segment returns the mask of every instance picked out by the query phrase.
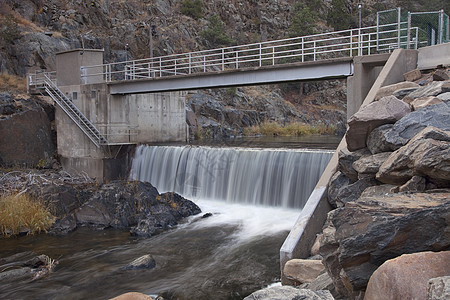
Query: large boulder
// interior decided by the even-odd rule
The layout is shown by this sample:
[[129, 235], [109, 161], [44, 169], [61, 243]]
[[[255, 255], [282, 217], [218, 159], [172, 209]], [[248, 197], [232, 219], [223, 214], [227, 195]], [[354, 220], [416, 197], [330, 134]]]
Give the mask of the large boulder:
[[384, 97], [392, 95], [397, 91], [402, 90], [406, 90], [410, 89], [412, 91], [411, 92], [420, 88], [420, 85], [416, 83], [409, 81], [404, 81], [406, 82], [401, 82], [382, 87], [378, 90], [376, 95], [375, 97], [375, 101], [379, 100]]
[[276, 287], [272, 287], [257, 291], [248, 296], [243, 299], [246, 300], [296, 300], [300, 299], [317, 300], [333, 300], [334, 298], [329, 291], [325, 290], [318, 291], [314, 291], [305, 289], [299, 289], [289, 286], [280, 286]]
[[370, 278], [365, 295], [364, 300], [393, 299], [427, 299], [427, 293], [428, 281], [433, 278], [448, 275], [450, 275], [450, 251], [444, 251], [442, 252], [425, 252], [410, 254], [405, 254], [385, 262], [376, 270]]
[[338, 165], [337, 170], [341, 172], [350, 179], [352, 183], [358, 181], [358, 175], [357, 171], [353, 167], [353, 163], [358, 160], [362, 157], [369, 156], [370, 152], [365, 148], [355, 151], [351, 152], [344, 148], [344, 149], [340, 150], [338, 154]]
[[395, 146], [388, 142], [385, 137], [388, 132], [390, 131], [393, 126], [393, 124], [386, 124], [376, 128], [368, 135], [366, 143], [368, 148], [372, 154], [382, 153], [383, 152], [387, 152], [395, 150]]
[[132, 234], [146, 236], [150, 236], [177, 224], [179, 220], [185, 217], [196, 214], [201, 212], [199, 208], [192, 202], [174, 193], [167, 193], [160, 195], [156, 189], [149, 183], [121, 181], [114, 181], [108, 184], [104, 184], [98, 191], [96, 191], [89, 200], [76, 210], [75, 215], [78, 225], [85, 225], [103, 228], [111, 227], [116, 228], [127, 228], [131, 227]]
[[411, 193], [386, 194], [371, 196], [362, 196], [355, 202], [349, 202], [343, 208], [339, 208], [329, 213], [321, 242], [320, 252], [323, 257], [323, 262], [338, 292], [345, 297], [355, 297], [363, 293], [372, 274], [385, 261], [403, 254], [425, 251], [441, 251], [450, 248], [450, 236], [448, 232], [450, 220], [450, 190], [433, 193]]
[[438, 104], [443, 102], [442, 100], [437, 97], [433, 96], [427, 96], [429, 97], [419, 98], [418, 98], [412, 101], [410, 104], [413, 108], [414, 110], [418, 110], [434, 104]]
[[407, 95], [403, 100], [408, 103], [412, 102], [413, 100], [417, 98], [421, 98], [431, 96], [436, 96], [444, 92], [443, 87], [443, 85], [447, 82], [445, 81], [434, 81], [427, 85], [426, 85]]
[[450, 102], [448, 103], [442, 103], [429, 106], [411, 113], [407, 115], [397, 122], [394, 125], [390, 131], [385, 134], [385, 140], [394, 148], [391, 150], [395, 150], [406, 144], [410, 139], [422, 130], [429, 126], [433, 126], [442, 130], [450, 130]]
[[379, 181], [390, 184], [403, 184], [416, 175], [438, 180], [439, 182], [450, 183], [450, 131], [443, 131], [433, 127], [428, 127], [420, 132], [407, 144], [391, 154], [381, 166], [376, 176]]
[[343, 175], [335, 178], [339, 181], [333, 181], [330, 183], [329, 190], [331, 192], [328, 197], [329, 203], [334, 207], [340, 207], [344, 206], [348, 202], [356, 201], [360, 196], [365, 189], [372, 186], [376, 185], [377, 183], [374, 178], [369, 177], [361, 179], [353, 183], [340, 186], [339, 183], [345, 183], [342, 177]]
[[366, 147], [366, 140], [368, 135], [374, 129], [382, 125], [387, 124], [394, 123], [406, 115], [411, 112], [409, 105], [393, 96], [387, 96], [362, 108], [349, 119], [348, 124], [348, 128], [346, 136], [347, 147], [349, 151], [354, 151]]
[[110, 299], [111, 300], [152, 300], [152, 298], [144, 294], [136, 292], [130, 292], [126, 293]]
[[294, 285], [298, 285], [311, 282], [317, 278], [321, 273], [325, 271], [325, 268], [320, 260], [306, 259], [292, 259], [287, 262], [284, 267], [283, 273], [289, 281], [290, 280]]
[[391, 152], [384, 152], [372, 155], [363, 157], [353, 163], [353, 168], [358, 172], [358, 176], [360, 179], [367, 178], [375, 178], [375, 175], [378, 171], [380, 167], [386, 160], [391, 154]]

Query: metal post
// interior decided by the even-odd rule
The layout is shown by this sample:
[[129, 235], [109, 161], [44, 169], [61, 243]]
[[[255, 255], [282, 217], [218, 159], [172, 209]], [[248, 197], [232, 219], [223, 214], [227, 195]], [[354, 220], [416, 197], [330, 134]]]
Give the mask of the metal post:
[[397, 23], [398, 29], [397, 29], [398, 31], [398, 41], [397, 48], [401, 48], [401, 7], [399, 7], [397, 8], [398, 12]]
[[442, 44], [443, 42], [443, 37], [444, 15], [444, 11], [441, 9], [439, 12], [439, 42], [437, 43]]
[[450, 40], [450, 18], [447, 14], [447, 21], [446, 36], [446, 42], [449, 42]]
[[225, 67], [225, 60], [224, 49], [222, 49], [222, 71], [224, 71]]
[[239, 63], [238, 60], [239, 62], [238, 52], [237, 50], [236, 53], [236, 69], [240, 68], [239, 67]]
[[275, 47], [272, 47], [272, 64], [275, 65]]
[[362, 4], [360, 3], [358, 4], [359, 16], [359, 28], [363, 27], [362, 26], [362, 11], [361, 13], [362, 8]]
[[316, 61], [316, 41], [314, 41], [313, 44], [313, 52], [314, 50], [313, 55], [313, 61]]
[[410, 38], [411, 32], [411, 14], [412, 13], [408, 12], [408, 20], [407, 37], [407, 44], [406, 49], [410, 49], [410, 44], [411, 36]]
[[302, 60], [303, 63], [304, 61], [304, 37], [302, 37], [301, 40], [302, 47], [301, 50], [302, 56], [301, 54]]
[[350, 42], [349, 40], [350, 44], [350, 51], [349, 56], [352, 57], [353, 55], [353, 48], [352, 50], [353, 46], [352, 48], [353, 44], [353, 30], [350, 30]]
[[259, 65], [261, 68], [262, 64], [262, 45], [263, 44], [259, 43]]
[[177, 74], [177, 59], [175, 59], [174, 62], [174, 72], [176, 76]]
[[191, 53], [189, 53], [189, 72], [187, 73], [191, 74]]
[[376, 28], [376, 47], [378, 53], [379, 50], [379, 12], [377, 12]]
[[159, 61], [160, 78], [161, 76], [162, 78], [162, 60], [160, 56]]
[[362, 56], [362, 49], [361, 34], [361, 28], [359, 28], [358, 31], [358, 55], [361, 56]]

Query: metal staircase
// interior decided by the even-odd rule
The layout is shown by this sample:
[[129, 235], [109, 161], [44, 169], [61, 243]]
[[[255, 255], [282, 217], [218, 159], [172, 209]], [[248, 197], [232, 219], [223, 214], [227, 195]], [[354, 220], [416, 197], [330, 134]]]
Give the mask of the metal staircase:
[[55, 102], [74, 122], [86, 135], [98, 148], [102, 145], [108, 145], [108, 141], [106, 139], [98, 130], [83, 114], [72, 102], [69, 98], [65, 96], [63, 92], [61, 92], [54, 82], [46, 75], [48, 74], [43, 73], [43, 78], [44, 88], [46, 92]]

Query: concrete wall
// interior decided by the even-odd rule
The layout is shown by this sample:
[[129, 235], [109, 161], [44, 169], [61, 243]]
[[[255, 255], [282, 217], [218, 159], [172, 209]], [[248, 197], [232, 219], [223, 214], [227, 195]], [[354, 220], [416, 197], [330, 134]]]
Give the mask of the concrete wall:
[[[280, 263], [282, 282], [288, 283], [283, 273], [284, 266], [287, 261], [294, 258], [305, 258], [310, 255], [310, 251], [316, 235], [321, 231], [330, 208], [327, 197], [327, 187], [332, 175], [336, 172], [338, 163], [338, 152], [346, 147], [345, 136], [344, 136], [337, 149], [308, 200], [305, 206], [302, 210], [298, 219], [282, 246], [280, 250]], [[403, 74], [417, 67], [417, 51], [398, 49], [393, 52], [379, 74], [366, 96], [361, 106], [367, 105], [374, 100], [376, 93], [380, 87], [403, 81]], [[356, 86], [351, 87], [356, 89]]]
[[431, 69], [435, 68], [440, 65], [446, 66], [450, 66], [450, 43], [443, 44], [432, 46], [421, 48], [419, 49], [418, 58], [418, 64], [417, 68], [421, 70], [427, 69]]

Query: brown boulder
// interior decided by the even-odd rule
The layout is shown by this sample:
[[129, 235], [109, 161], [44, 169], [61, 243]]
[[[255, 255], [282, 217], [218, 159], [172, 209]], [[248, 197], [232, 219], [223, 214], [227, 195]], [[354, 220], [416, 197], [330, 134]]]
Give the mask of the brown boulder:
[[433, 75], [433, 80], [438, 81], [442, 81], [449, 80], [449, 75], [443, 70], [436, 70]]
[[393, 152], [383, 152], [381, 153], [376, 154], [369, 156], [363, 157], [353, 163], [353, 168], [358, 172], [358, 176], [360, 179], [368, 177], [375, 177], [375, 175], [378, 171], [380, 167], [386, 160], [390, 155]]
[[408, 81], [404, 81], [406, 82], [402, 82], [382, 87], [378, 90], [376, 95], [375, 97], [375, 101], [377, 101], [384, 97], [392, 95], [395, 91], [405, 89], [417, 89], [421, 86], [416, 83]]
[[387, 300], [402, 299], [407, 299], [416, 300], [426, 299], [427, 295], [427, 288], [429, 279], [446, 275], [450, 275], [450, 251], [444, 251], [442, 252], [426, 252], [402, 255], [394, 259], [389, 260], [383, 263], [373, 274], [370, 278], [365, 295], [364, 300], [374, 300], [383, 299]]
[[414, 81], [420, 79], [422, 75], [420, 70], [416, 69], [413, 70], [408, 72], [403, 75], [405, 81]]
[[338, 292], [345, 297], [352, 298], [360, 295], [365, 289], [372, 273], [387, 260], [391, 259], [403, 254], [425, 251], [440, 251], [447, 250], [450, 246], [450, 237], [448, 230], [450, 223], [450, 191], [443, 191], [434, 193], [414, 193], [387, 194], [372, 196], [362, 196], [355, 202], [349, 202], [343, 208], [339, 208], [330, 212], [323, 233], [320, 250], [323, 259], [322, 261]]
[[450, 132], [437, 129], [433, 127], [427, 127], [415, 136], [404, 146], [392, 153], [380, 167], [376, 177], [380, 182], [391, 184], [404, 184], [415, 175], [431, 178], [450, 183]]
[[346, 134], [347, 147], [349, 151], [354, 151], [366, 147], [366, 140], [369, 133], [374, 129], [385, 124], [394, 123], [406, 115], [411, 112], [409, 105], [393, 96], [387, 96], [362, 108], [348, 120], [349, 127]]
[[152, 300], [152, 298], [144, 294], [136, 292], [129, 292], [110, 299], [111, 300]]
[[320, 260], [292, 259], [287, 262], [284, 267], [283, 273], [289, 281], [290, 280], [295, 285], [299, 285], [303, 283], [307, 283], [311, 282], [317, 278], [321, 273], [325, 271], [325, 268]]
[[413, 108], [415, 110], [421, 109], [434, 104], [442, 103], [443, 101], [440, 99], [434, 96], [429, 96], [427, 97], [414, 99], [410, 104]]

